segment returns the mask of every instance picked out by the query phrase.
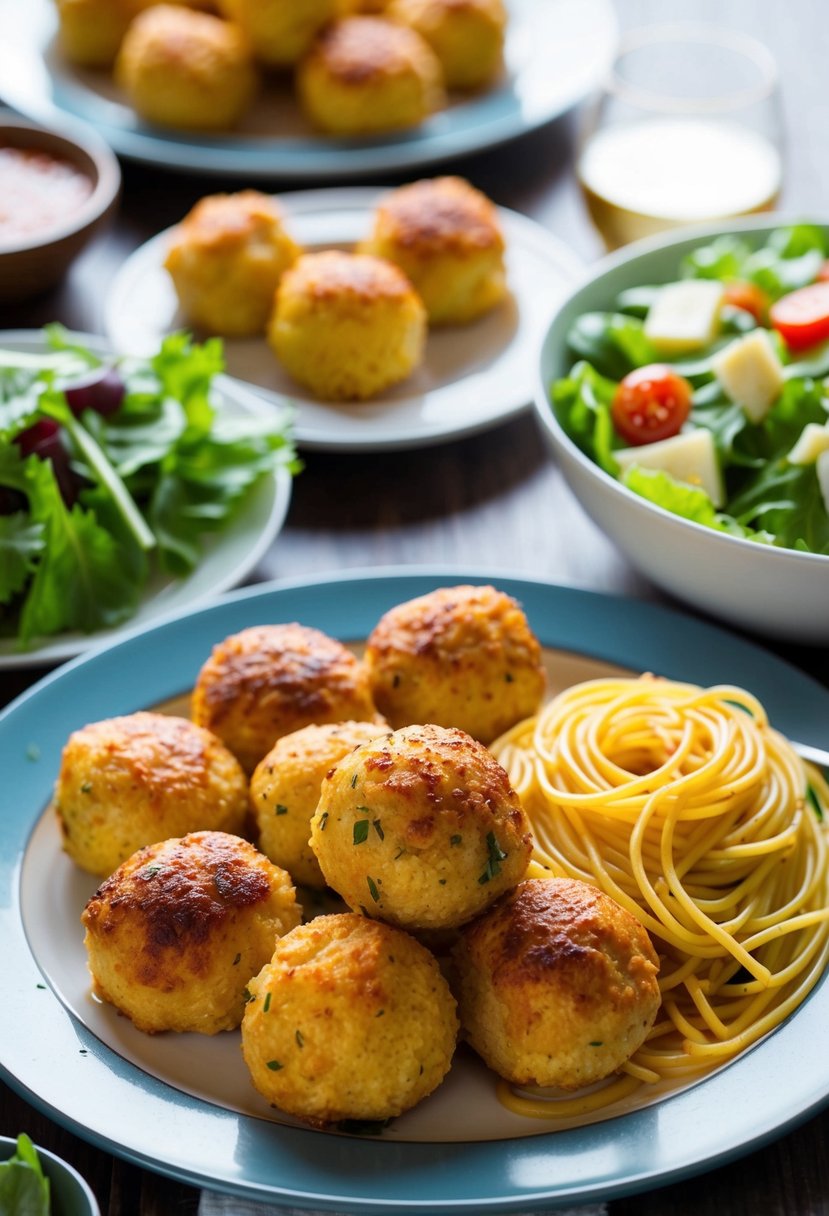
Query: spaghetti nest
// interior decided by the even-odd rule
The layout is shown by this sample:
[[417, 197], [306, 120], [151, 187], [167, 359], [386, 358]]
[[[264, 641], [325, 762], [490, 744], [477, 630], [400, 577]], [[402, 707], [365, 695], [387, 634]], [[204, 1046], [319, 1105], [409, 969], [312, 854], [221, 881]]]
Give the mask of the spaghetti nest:
[[817, 771], [807, 769], [786, 739], [769, 726], [763, 706], [745, 690], [724, 686], [705, 689], [648, 676], [637, 679], [599, 679], [570, 688], [492, 745], [531, 818], [535, 839], [533, 873], [574, 877], [599, 887], [639, 918], [648, 930], [661, 957], [662, 1009], [649, 1037], [624, 1068], [641, 1081], [679, 1080], [729, 1059], [779, 1024], [804, 998], [821, 976], [829, 954], [829, 856], [823, 813], [829, 806], [829, 788]]

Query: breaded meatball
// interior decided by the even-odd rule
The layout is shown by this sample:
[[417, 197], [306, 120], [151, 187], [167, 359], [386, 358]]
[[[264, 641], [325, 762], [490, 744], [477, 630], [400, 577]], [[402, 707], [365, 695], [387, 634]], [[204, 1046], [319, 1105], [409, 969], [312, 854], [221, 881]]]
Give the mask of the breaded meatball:
[[271, 67], [286, 67], [295, 64], [308, 49], [322, 28], [340, 14], [338, 0], [218, 0], [220, 10], [225, 16], [239, 25], [247, 35], [258, 59]]
[[274, 1106], [314, 1124], [347, 1119], [383, 1120], [399, 1115], [435, 1090], [450, 1068], [458, 1027], [454, 1000], [433, 956], [406, 933], [352, 913], [318, 917], [279, 940], [271, 962], [248, 985], [253, 998], [246, 1006], [242, 1026], [242, 1051], [255, 1088]]
[[546, 679], [540, 646], [516, 600], [490, 586], [461, 586], [440, 589], [394, 607], [383, 616], [367, 639], [365, 657], [375, 703], [394, 728], [421, 721], [460, 728], [487, 744], [517, 722], [537, 711], [545, 691]]
[[380, 258], [331, 250], [302, 256], [282, 277], [267, 335], [270, 346], [288, 372], [320, 398], [331, 400], [365, 399], [406, 378], [422, 360], [426, 335], [426, 314], [421, 300], [401, 270]]
[[[129, 25], [137, 13], [163, 0], [56, 0], [58, 19], [58, 39], [61, 52], [70, 62], [83, 67], [110, 67], [114, 61]], [[210, 7], [195, 0], [166, 0], [167, 3], [182, 4], [187, 7]]]
[[319, 804], [312, 820], [311, 844], [328, 884], [354, 909], [409, 930], [449, 929], [470, 920], [523, 877], [532, 851], [527, 820], [507, 775], [488, 750], [461, 731], [428, 724], [408, 727], [364, 744], [344, 758], [322, 782]]
[[496, 208], [481, 192], [459, 177], [442, 177], [418, 181], [389, 192], [376, 207], [372, 232], [359, 249], [387, 259], [401, 267], [426, 305], [430, 325], [469, 323], [497, 305], [506, 297], [505, 244]]
[[513, 1083], [576, 1089], [597, 1081], [616, 1071], [644, 1042], [659, 1010], [658, 959], [647, 932], [637, 919], [604, 893], [578, 881], [556, 878], [524, 881], [463, 931], [453, 953], [454, 985], [463, 1026], [470, 1043], [492, 1070]]
[[147, 9], [132, 22], [123, 40], [116, 63], [115, 76], [137, 113], [146, 120], [163, 126], [198, 131], [218, 131], [234, 126], [251, 104], [257, 85], [257, 75], [247, 38], [237, 27], [212, 15], [164, 3]]
[[242, 1020], [248, 980], [271, 958], [276, 939], [299, 924], [301, 915], [289, 874], [275, 866], [241, 838], [221, 832], [200, 832], [144, 847], [121, 865], [97, 890], [82, 912], [89, 966], [96, 994], [130, 1018], [139, 1030], [152, 1033], [168, 1030], [212, 1034], [237, 1027]]
[[241, 832], [247, 813], [247, 780], [237, 760], [213, 733], [185, 719], [151, 712], [141, 712], [92, 723], [72, 733], [64, 747], [54, 800], [63, 836], [64, 849], [80, 868], [104, 878], [142, 846], [201, 829], [232, 832]]
[[192, 696], [192, 719], [215, 733], [235, 755], [249, 774], [280, 737], [311, 724], [353, 720], [374, 722], [377, 718], [364, 665], [340, 642], [311, 627], [294, 623], [251, 627], [229, 637], [215, 647], [199, 673]]
[[300, 249], [284, 228], [282, 213], [275, 200], [255, 190], [246, 190], [233, 194], [219, 194], [202, 198], [183, 219], [168, 250], [164, 264], [172, 279], [181, 308], [189, 322], [211, 333], [234, 336], [243, 336], [263, 333], [272, 309], [275, 290], [283, 273], [300, 255]]
[[344, 18], [327, 27], [298, 66], [297, 81], [299, 99], [309, 119], [321, 130], [337, 135], [365, 135], [415, 126], [443, 107], [446, 101], [440, 63], [428, 44], [413, 30], [380, 17], [356, 16]]
[[250, 782], [250, 801], [257, 826], [259, 849], [273, 861], [288, 870], [296, 883], [314, 887], [325, 887], [325, 881], [309, 842], [310, 822], [318, 803], [322, 781], [340, 760], [355, 748], [388, 730], [388, 725], [381, 719], [375, 722], [355, 721], [307, 726], [281, 738], [255, 769]]
[[507, 14], [502, 0], [393, 0], [387, 10], [388, 16], [411, 27], [428, 42], [442, 65], [447, 87], [460, 90], [474, 90], [490, 86], [502, 71]]

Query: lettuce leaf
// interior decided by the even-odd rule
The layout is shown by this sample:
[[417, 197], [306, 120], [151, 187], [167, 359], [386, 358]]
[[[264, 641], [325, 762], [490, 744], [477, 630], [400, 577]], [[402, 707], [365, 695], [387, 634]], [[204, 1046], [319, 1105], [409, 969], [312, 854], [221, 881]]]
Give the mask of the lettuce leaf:
[[27, 1135], [22, 1134], [17, 1137], [16, 1151], [10, 1158], [0, 1164], [0, 1212], [9, 1216], [50, 1216], [50, 1183], [43, 1173], [42, 1167], [33, 1144]]
[[624, 484], [634, 492], [674, 514], [713, 529], [745, 538], [768, 542], [772, 539], [770, 535], [746, 527], [731, 515], [717, 511], [709, 496], [701, 489], [678, 481], [663, 471], [632, 465], [626, 469], [621, 479]]

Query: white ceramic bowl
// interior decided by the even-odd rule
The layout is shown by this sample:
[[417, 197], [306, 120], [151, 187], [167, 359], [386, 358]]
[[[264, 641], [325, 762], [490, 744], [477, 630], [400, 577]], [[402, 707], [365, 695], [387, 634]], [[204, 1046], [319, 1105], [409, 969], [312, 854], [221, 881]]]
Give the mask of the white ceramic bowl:
[[[716, 531], [674, 515], [633, 493], [594, 463], [570, 440], [554, 416], [549, 397], [551, 383], [568, 373], [575, 360], [566, 347], [567, 334], [576, 318], [589, 311], [608, 310], [621, 290], [676, 280], [681, 257], [720, 234], [736, 232], [760, 246], [773, 229], [803, 219], [769, 214], [723, 225], [687, 228], [639, 242], [603, 260], [557, 309], [542, 346], [535, 396], [536, 414], [567, 481], [588, 514], [638, 569], [660, 587], [693, 606], [744, 629], [795, 642], [829, 644], [829, 557], [760, 544]], [[829, 232], [829, 223], [811, 220], [823, 227]]]
[[[48, 1150], [36, 1145], [36, 1150], [43, 1172], [50, 1182], [51, 1205], [53, 1216], [100, 1216], [100, 1209], [92, 1190], [81, 1176], [71, 1165]], [[14, 1153], [16, 1146], [16, 1138], [0, 1137], [0, 1161], [8, 1160]]]

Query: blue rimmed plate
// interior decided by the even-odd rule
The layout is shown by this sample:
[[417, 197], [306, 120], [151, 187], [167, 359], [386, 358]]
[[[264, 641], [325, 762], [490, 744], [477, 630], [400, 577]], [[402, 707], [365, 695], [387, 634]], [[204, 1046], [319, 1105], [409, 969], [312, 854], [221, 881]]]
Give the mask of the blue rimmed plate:
[[[584, 1126], [553, 1132], [531, 1120], [524, 1134], [471, 1138], [475, 1106], [493, 1092], [460, 1088], [455, 1095], [451, 1133], [437, 1124], [428, 1140], [392, 1135], [367, 1140], [310, 1131], [275, 1122], [272, 1111], [241, 1112], [211, 1096], [209, 1075], [187, 1087], [165, 1080], [151, 1064], [133, 1062], [125, 1035], [110, 1043], [89, 1029], [90, 1016], [80, 1007], [73, 1016], [56, 993], [54, 968], [44, 953], [36, 908], [61, 892], [38, 867], [42, 856], [52, 866], [61, 861], [43, 809], [49, 799], [64, 739], [79, 723], [165, 701], [190, 687], [212, 644], [233, 631], [264, 620], [299, 620], [347, 640], [362, 639], [388, 607], [441, 585], [464, 581], [492, 581], [522, 602], [534, 629], [569, 679], [579, 664], [619, 666], [701, 683], [729, 682], [744, 685], [764, 702], [774, 723], [793, 738], [819, 745], [829, 713], [829, 691], [774, 656], [724, 631], [659, 606], [471, 570], [358, 573], [247, 590], [187, 616], [177, 617], [69, 665], [35, 687], [0, 716], [0, 770], [15, 798], [8, 800], [0, 846], [0, 939], [4, 944], [4, 999], [0, 1006], [0, 1055], [4, 1076], [22, 1093], [82, 1136], [143, 1166], [229, 1193], [353, 1214], [497, 1213], [536, 1210], [567, 1202], [605, 1199], [710, 1168], [773, 1137], [820, 1108], [829, 1096], [829, 997], [824, 982], [781, 1028], [728, 1066], [696, 1085], [655, 1104]], [[71, 932], [81, 908], [66, 907], [62, 915]], [[190, 1038], [176, 1040], [187, 1056]]]
[[324, 181], [353, 180], [356, 175], [380, 175], [441, 162], [501, 144], [537, 128], [565, 113], [597, 85], [610, 62], [617, 39], [617, 24], [611, 0], [508, 0], [509, 18], [504, 81], [495, 88], [465, 101], [457, 101], [415, 130], [367, 140], [339, 140], [316, 135], [303, 119], [289, 89], [272, 86], [264, 91], [248, 117], [232, 135], [200, 136], [172, 133], [139, 121], [105, 72], [78, 70], [65, 62], [55, 44], [56, 20], [50, 0], [0, 0], [0, 95], [10, 105], [31, 118], [48, 124], [61, 116], [84, 120], [97, 128], [118, 155], [179, 171], [243, 176], [247, 179]]

